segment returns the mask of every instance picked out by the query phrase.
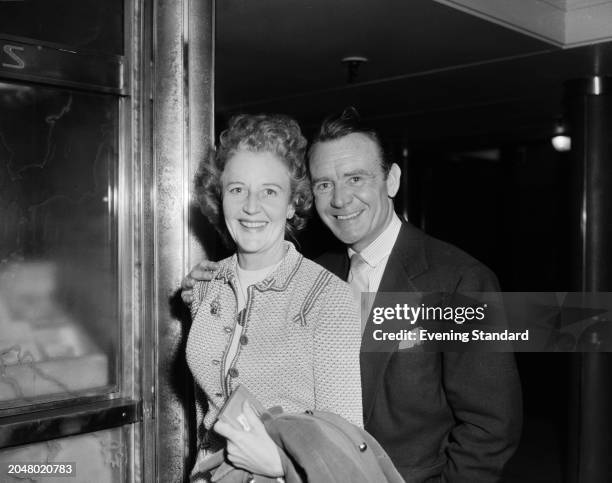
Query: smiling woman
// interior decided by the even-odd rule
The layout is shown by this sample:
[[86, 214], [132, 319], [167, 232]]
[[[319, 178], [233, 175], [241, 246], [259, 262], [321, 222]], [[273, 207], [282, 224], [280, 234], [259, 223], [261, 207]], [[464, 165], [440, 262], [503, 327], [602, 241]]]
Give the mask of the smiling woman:
[[238, 260], [241, 267], [252, 270], [269, 266], [279, 261], [283, 254], [283, 242], [286, 221], [294, 216], [295, 210], [292, 200], [289, 174], [285, 164], [270, 152], [253, 152], [241, 150], [232, 156], [226, 165], [222, 177], [223, 209], [226, 226], [238, 248]]
[[210, 281], [199, 282], [194, 286], [192, 307], [193, 323], [187, 343], [187, 360], [198, 387], [196, 402], [200, 448], [192, 476], [195, 481], [208, 481], [219, 451], [225, 448], [229, 460], [234, 466], [255, 474], [279, 478], [285, 474], [287, 460], [249, 408], [243, 408], [245, 424], [242, 429], [233, 427], [223, 420], [216, 421], [222, 407], [239, 385], [245, 385], [264, 407], [281, 406], [287, 412], [302, 412], [315, 409], [333, 412], [362, 427], [362, 413], [359, 353], [361, 333], [358, 313], [349, 287], [337, 277], [301, 255], [285, 237], [304, 227], [312, 199], [304, 158], [306, 142], [296, 122], [286, 116], [242, 115], [232, 119], [227, 130], [222, 133], [216, 155], [203, 164], [199, 178], [199, 199], [204, 213], [237, 251], [234, 255], [219, 262], [219, 267]]
[[[305, 227], [312, 204], [312, 195], [306, 166], [304, 160], [306, 142], [296, 121], [288, 117], [279, 115], [272, 116], [264, 115], [257, 116], [239, 115], [231, 119], [227, 130], [221, 133], [216, 155], [202, 163], [196, 180], [198, 201], [204, 214], [217, 229], [226, 243], [233, 245], [233, 240], [224, 221], [224, 183], [235, 180], [228, 178], [230, 165], [240, 163], [237, 175], [242, 176], [261, 175], [265, 174], [275, 177], [267, 179], [273, 184], [283, 173], [288, 175], [289, 188], [294, 214], [284, 226], [286, 235], [291, 235]], [[264, 157], [271, 163], [273, 159], [279, 164], [275, 167], [258, 163], [265, 162]], [[241, 185], [238, 191], [245, 195]], [[258, 181], [266, 181], [262, 177]]]

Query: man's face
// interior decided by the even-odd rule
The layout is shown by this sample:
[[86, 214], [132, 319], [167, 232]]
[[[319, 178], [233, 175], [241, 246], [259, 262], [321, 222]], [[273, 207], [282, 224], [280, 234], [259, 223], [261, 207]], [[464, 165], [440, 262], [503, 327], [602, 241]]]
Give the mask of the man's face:
[[375, 142], [362, 133], [353, 133], [336, 140], [320, 142], [314, 146], [310, 159], [310, 169], [316, 208], [322, 220], [339, 240], [359, 252], [378, 237], [390, 222], [393, 215], [392, 197], [396, 194], [399, 188], [400, 168], [394, 163], [386, 179], [381, 164], [380, 155]]

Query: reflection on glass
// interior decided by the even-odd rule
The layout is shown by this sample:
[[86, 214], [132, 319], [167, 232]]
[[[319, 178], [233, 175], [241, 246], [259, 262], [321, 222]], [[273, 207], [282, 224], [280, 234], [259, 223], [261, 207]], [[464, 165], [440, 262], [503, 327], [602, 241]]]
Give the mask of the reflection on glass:
[[[4, 478], [2, 483], [21, 483], [25, 481], [43, 481], [47, 483], [92, 483], [119, 483], [138, 480], [130, 478], [128, 460], [130, 453], [131, 426], [113, 429], [11, 448], [0, 451], [0, 469]], [[44, 475], [40, 478], [24, 478], [28, 475], [12, 476], [6, 473], [7, 465], [21, 462], [42, 465], [50, 465], [64, 463], [75, 463], [75, 476], [69, 477], [64, 476]]]
[[70, 397], [93, 391], [107, 390], [116, 382], [115, 373], [119, 339], [119, 321], [117, 315], [117, 284], [115, 219], [112, 194], [116, 186], [118, 108], [116, 98], [68, 91], [0, 82], [0, 408], [28, 404], [36, 401]]
[[0, 32], [11, 35], [49, 42], [64, 44], [77, 50], [95, 51], [110, 54], [123, 54], [123, 0], [50, 0], [0, 1]]

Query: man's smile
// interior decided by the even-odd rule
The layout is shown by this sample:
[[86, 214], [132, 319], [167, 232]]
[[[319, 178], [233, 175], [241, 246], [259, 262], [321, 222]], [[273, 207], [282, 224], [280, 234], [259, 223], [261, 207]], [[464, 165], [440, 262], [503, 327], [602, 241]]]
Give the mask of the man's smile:
[[353, 219], [359, 216], [365, 210], [360, 210], [347, 214], [337, 215], [333, 215], [337, 220], [341, 221], [345, 221]]

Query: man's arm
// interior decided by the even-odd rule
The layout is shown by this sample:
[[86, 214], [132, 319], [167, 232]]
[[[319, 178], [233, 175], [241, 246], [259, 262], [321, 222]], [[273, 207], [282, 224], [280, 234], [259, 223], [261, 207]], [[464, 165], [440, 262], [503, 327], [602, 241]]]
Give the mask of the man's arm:
[[[447, 450], [448, 462], [443, 473], [444, 480], [451, 482], [488, 482], [499, 481], [504, 467], [518, 446], [522, 424], [522, 398], [520, 381], [513, 353], [442, 353], [443, 382], [448, 401], [457, 422], [450, 435]], [[496, 278], [486, 267], [478, 264], [466, 269], [457, 288], [457, 292], [495, 292], [499, 290]]]
[[507, 353], [443, 353], [443, 373], [446, 395], [457, 422], [450, 434], [447, 455], [449, 459], [443, 474], [448, 482], [488, 482], [499, 481], [504, 467], [516, 449], [520, 437], [522, 421], [522, 407], [520, 383], [516, 369], [513, 354]]
[[208, 260], [204, 260], [192, 268], [188, 275], [184, 277], [181, 283], [181, 297], [185, 304], [190, 305], [193, 300], [193, 288], [196, 282], [201, 281], [210, 281], [218, 267], [218, 263]]

